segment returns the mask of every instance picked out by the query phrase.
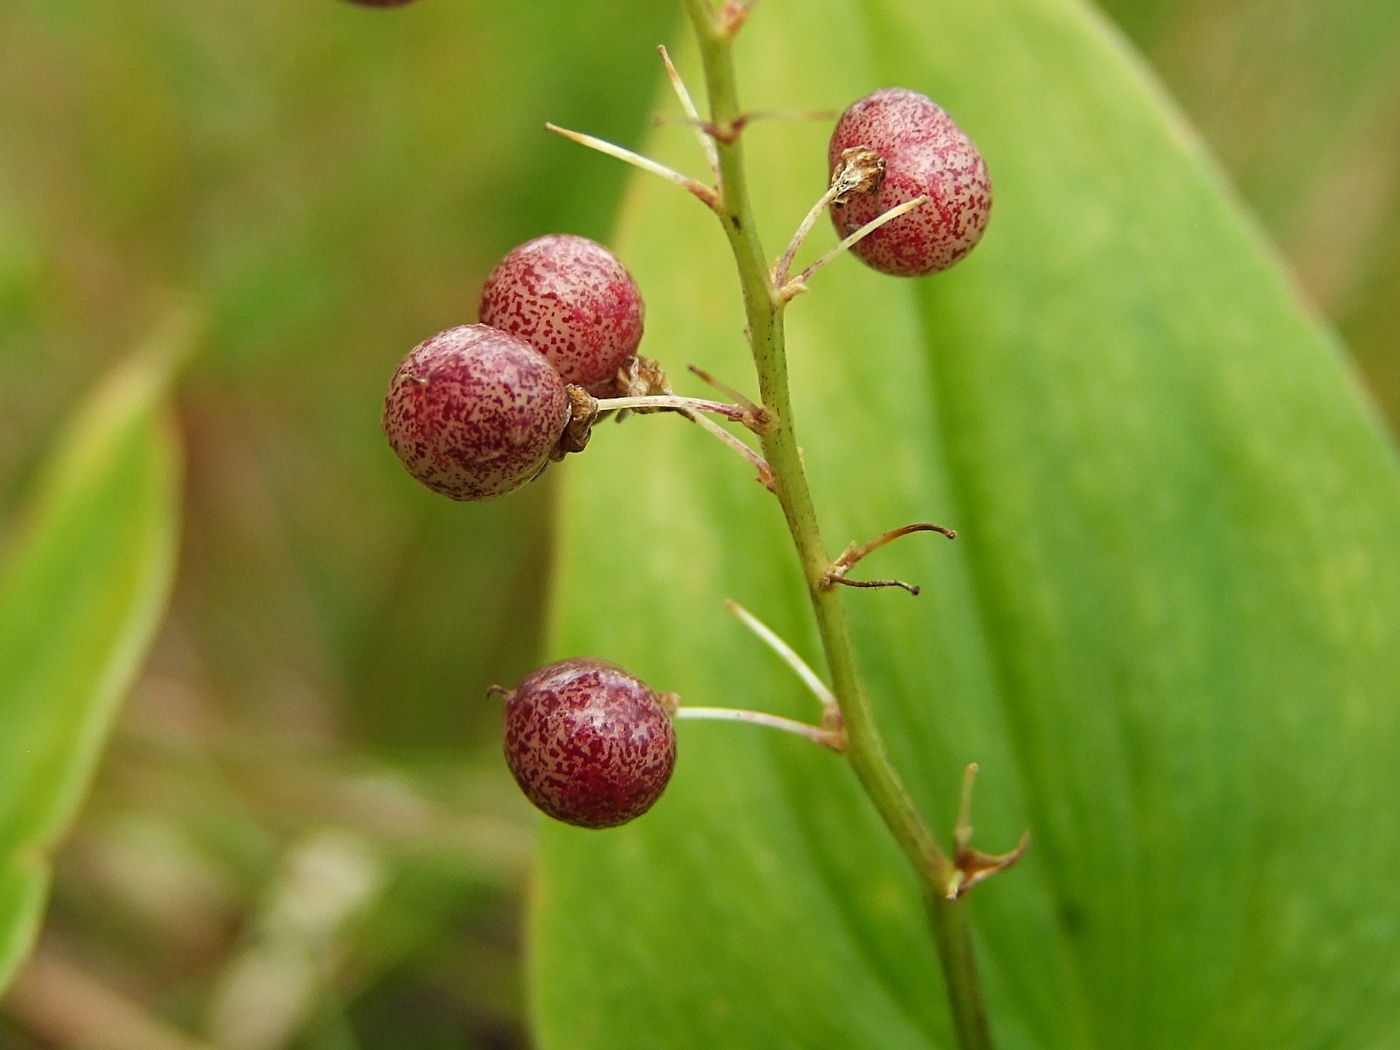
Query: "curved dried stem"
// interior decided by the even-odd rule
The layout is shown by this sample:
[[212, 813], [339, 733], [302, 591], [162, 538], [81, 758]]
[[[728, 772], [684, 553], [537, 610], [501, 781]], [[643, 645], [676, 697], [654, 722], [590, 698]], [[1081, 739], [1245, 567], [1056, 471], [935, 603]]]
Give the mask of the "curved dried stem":
[[956, 532], [946, 527], [930, 523], [916, 523], [892, 530], [861, 546], [852, 542], [821, 576], [821, 587], [828, 589], [838, 584], [857, 588], [900, 587], [917, 596], [920, 592], [919, 587], [897, 580], [854, 581], [846, 578], [846, 573], [860, 561], [874, 551], [887, 544], [906, 535], [919, 532], [936, 532], [951, 540], [956, 538]]

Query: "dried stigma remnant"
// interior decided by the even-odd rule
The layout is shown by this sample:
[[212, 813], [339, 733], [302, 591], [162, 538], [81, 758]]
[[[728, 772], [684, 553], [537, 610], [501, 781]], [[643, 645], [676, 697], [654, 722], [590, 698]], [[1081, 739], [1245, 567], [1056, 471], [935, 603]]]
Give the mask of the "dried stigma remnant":
[[555, 234], [529, 241], [508, 253], [486, 279], [479, 305], [479, 321], [523, 338], [551, 362], [566, 382], [592, 388], [609, 382], [636, 352], [643, 334], [644, 306], [638, 287], [622, 263], [600, 244], [578, 235]]
[[391, 381], [384, 405], [383, 428], [392, 448], [412, 475], [432, 490], [457, 500], [482, 501], [512, 491], [537, 476], [547, 464], [569, 420], [569, 401], [564, 383], [553, 367], [524, 341], [487, 325], [453, 327], [419, 344], [402, 360]]
[[635, 819], [651, 807], [667, 785], [675, 765], [676, 743], [670, 711], [674, 709], [674, 698], [654, 693], [644, 682], [615, 665], [596, 659], [574, 657], [531, 672], [507, 696], [504, 723], [504, 749], [509, 769], [530, 801], [552, 818], [592, 830], [614, 827]]
[[847, 151], [863, 146], [875, 151], [884, 160], [884, 176], [874, 193], [854, 193], [831, 204], [831, 214], [839, 235], [844, 238], [892, 208], [926, 195], [928, 201], [867, 235], [851, 248], [856, 255], [876, 270], [896, 276], [918, 276], [944, 270], [965, 256], [977, 244], [988, 222], [993, 194], [987, 167], [977, 147], [944, 110], [920, 93], [901, 88], [886, 88], [854, 102], [840, 117], [829, 144], [828, 161], [833, 175], [842, 168]]

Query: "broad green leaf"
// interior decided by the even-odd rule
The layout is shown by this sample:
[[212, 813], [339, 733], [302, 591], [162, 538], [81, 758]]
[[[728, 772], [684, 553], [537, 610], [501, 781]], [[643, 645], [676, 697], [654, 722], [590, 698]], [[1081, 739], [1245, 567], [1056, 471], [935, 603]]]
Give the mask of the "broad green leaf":
[[43, 913], [53, 852], [83, 797], [116, 710], [142, 664], [165, 608], [176, 559], [180, 464], [178, 441], [163, 401], [171, 367], [168, 353], [151, 353], [134, 359], [107, 378], [77, 415], [51, 459], [0, 568], [0, 766], [0, 988], [5, 986], [24, 959]]
[[[963, 764], [981, 763], [975, 821], [984, 848], [1007, 848], [1027, 826], [1034, 838], [1024, 863], [977, 890], [970, 901], [994, 1027], [1002, 1047], [1366, 1047], [1383, 1045], [1400, 1019], [1400, 915], [1387, 874], [1399, 864], [1400, 471], [1333, 343], [1309, 318], [1193, 137], [1116, 37], [1072, 0], [875, 1], [846, 5], [771, 0], [754, 11], [739, 46], [744, 101], [755, 108], [838, 108], [879, 85], [906, 84], [939, 99], [985, 150], [997, 198], [986, 241], [950, 274], [899, 282], [842, 259], [789, 312], [789, 344], [800, 436], [831, 549], [917, 519], [956, 526], [957, 542], [915, 537], [870, 559], [869, 573], [922, 583], [917, 601], [895, 591], [850, 594], [864, 670], [892, 751], [925, 815], [947, 833]], [[536, 1018], [545, 1047], [951, 1047], [948, 1019], [913, 880], [839, 759], [796, 740], [731, 725], [682, 723], [676, 779], [651, 814], [616, 832], [547, 827], [531, 935]], [[692, 703], [746, 706], [811, 717], [814, 706], [788, 674], [722, 610], [724, 596], [744, 602], [816, 662], [813, 632], [778, 509], [737, 459], [681, 420], [648, 417], [599, 428], [587, 453], [565, 464], [555, 653], [606, 656]], [[624, 218], [623, 255], [648, 295], [648, 346], [684, 388], [688, 361], [751, 389], [732, 269], [709, 215], [669, 186], [637, 182]], [[824, 185], [824, 126], [756, 123], [747, 131], [752, 181], [772, 254]], [[695, 170], [699, 151], [677, 128], [657, 135], [656, 152]]]

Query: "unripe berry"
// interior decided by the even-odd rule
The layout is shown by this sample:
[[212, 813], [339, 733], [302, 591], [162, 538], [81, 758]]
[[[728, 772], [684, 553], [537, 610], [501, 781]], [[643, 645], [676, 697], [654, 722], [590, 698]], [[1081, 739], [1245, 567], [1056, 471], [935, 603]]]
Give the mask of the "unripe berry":
[[603, 246], [581, 236], [562, 234], [541, 237], [516, 247], [499, 263], [486, 280], [479, 304], [479, 321], [518, 335], [547, 357], [567, 382], [587, 387], [608, 382], [637, 349], [643, 334], [644, 306], [635, 281], [619, 261]]
[[383, 427], [390, 444], [412, 475], [434, 491], [458, 500], [483, 500], [508, 492], [531, 480], [545, 467], [569, 419], [569, 402], [562, 379], [548, 362], [523, 341], [483, 324], [451, 328], [419, 344], [402, 360], [392, 379], [385, 401]]
[[596, 659], [573, 658], [533, 671], [509, 694], [505, 709], [504, 748], [508, 766], [529, 800], [551, 817], [578, 826], [597, 829], [618, 826], [639, 816], [653, 805], [669, 781], [675, 763], [676, 743], [671, 719], [660, 697], [644, 683], [615, 665]]
[[967, 254], [981, 237], [989, 217], [993, 193], [986, 165], [976, 146], [943, 109], [922, 94], [902, 88], [886, 88], [854, 102], [839, 119], [830, 141], [828, 161], [833, 174], [842, 167], [842, 151], [863, 145], [879, 154], [885, 163], [884, 179], [876, 193], [851, 195], [844, 203], [832, 204], [831, 215], [842, 239], [891, 208], [926, 194], [931, 200], [882, 226], [855, 244], [851, 250], [871, 267], [895, 276], [918, 276], [946, 269]]

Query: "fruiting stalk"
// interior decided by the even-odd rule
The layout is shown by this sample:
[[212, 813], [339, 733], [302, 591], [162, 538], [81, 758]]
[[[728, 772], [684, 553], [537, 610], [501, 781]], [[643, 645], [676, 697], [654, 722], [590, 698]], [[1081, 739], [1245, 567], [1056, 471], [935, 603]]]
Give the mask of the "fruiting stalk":
[[712, 189], [693, 179], [635, 152], [594, 136], [564, 128], [547, 122], [545, 129], [586, 147], [617, 159], [672, 182], [691, 193], [712, 209], [718, 207], [717, 195]]
[[717, 181], [719, 177], [718, 159], [714, 141], [703, 129], [700, 117], [687, 88], [672, 62], [665, 46], [659, 46], [658, 51], [666, 68], [669, 80], [689, 123], [695, 130], [702, 149], [706, 156], [713, 176]]
[[[784, 255], [773, 267], [772, 279], [775, 286], [784, 290], [789, 283], [790, 268], [798, 250], [818, 220], [833, 202], [844, 199], [853, 193], [874, 191], [883, 177], [885, 169], [884, 161], [873, 150], [857, 147], [843, 155], [846, 162], [843, 168], [834, 175], [828, 188], [812, 207], [797, 228]], [[846, 244], [834, 250], [838, 253], [850, 244]], [[926, 198], [914, 201], [915, 207]], [[815, 272], [815, 268], [809, 268], [808, 273]]]
[[852, 233], [826, 252], [801, 272], [796, 278], [786, 282], [781, 289], [784, 298], [789, 299], [806, 290], [805, 285], [808, 280], [838, 256], [874, 231], [929, 201], [927, 196], [919, 196], [887, 210]]
[[761, 640], [771, 648], [803, 681], [822, 705], [824, 714], [839, 709], [837, 700], [823, 681], [797, 653], [770, 628], [740, 604], [732, 600], [726, 600], [726, 607], [733, 614]]
[[744, 709], [731, 708], [686, 706], [680, 705], [673, 716], [677, 719], [697, 719], [735, 721], [764, 726], [798, 735], [839, 753], [844, 749], [844, 741], [839, 730], [831, 729], [767, 713]]
[[[947, 899], [947, 890], [959, 873], [921, 817], [895, 769], [874, 720], [857, 667], [842, 591], [822, 584], [834, 561], [824, 548], [810, 491], [797, 447], [787, 373], [782, 314], [787, 299], [773, 281], [758, 234], [747, 189], [741, 136], [715, 136], [721, 184], [714, 207], [727, 236], [738, 268], [763, 406], [772, 417], [760, 440], [803, 571], [847, 737], [846, 754], [857, 777], [919, 876], [944, 977], [955, 1029], [961, 1050], [990, 1050], [993, 1044], [982, 1001], [965, 902]], [[711, 128], [733, 128], [741, 123], [732, 52], [733, 20], [716, 17], [706, 0], [682, 0], [697, 37], [709, 99]]]
[[596, 399], [596, 408], [598, 412], [617, 410], [659, 409], [689, 412], [709, 412], [736, 422], [752, 422], [750, 413], [741, 407], [716, 401], [667, 395], [646, 395]]

